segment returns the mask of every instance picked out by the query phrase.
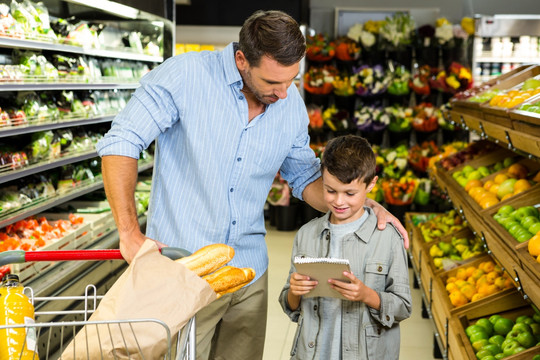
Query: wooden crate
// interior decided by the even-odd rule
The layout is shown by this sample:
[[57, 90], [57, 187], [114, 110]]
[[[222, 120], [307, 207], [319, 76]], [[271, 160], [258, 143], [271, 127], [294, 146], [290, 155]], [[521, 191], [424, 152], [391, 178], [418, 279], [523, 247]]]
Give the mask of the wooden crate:
[[[538, 113], [520, 110], [516, 109], [512, 109], [509, 113], [510, 119], [512, 120], [513, 126], [512, 126], [516, 131], [528, 134], [533, 136], [540, 137], [540, 114]], [[526, 100], [523, 104], [532, 104], [540, 102], [540, 94], [538, 94]]]
[[419, 215], [425, 215], [427, 216], [433, 213], [407, 212], [405, 215], [405, 227], [408, 232], [410, 240], [409, 252], [412, 259], [413, 264], [414, 268], [418, 271], [420, 267], [420, 259], [422, 255], [421, 253], [423, 246], [425, 242], [421, 232], [419, 228], [415, 225], [413, 221], [413, 217]]
[[540, 157], [540, 137], [519, 131], [511, 130], [508, 131], [509, 137], [513, 147], [517, 149], [538, 157]]
[[[435, 324], [440, 333], [444, 334], [447, 327], [448, 329], [448, 338], [455, 336], [454, 331], [449, 325], [451, 318], [458, 316], [465, 313], [478, 317], [485, 316], [490, 313], [503, 311], [507, 309], [526, 305], [526, 302], [516, 288], [506, 289], [478, 300], [455, 308], [450, 301], [446, 287], [446, 280], [450, 277], [455, 275], [460, 268], [471, 266], [476, 266], [484, 261], [490, 260], [495, 261], [492, 257], [485, 255], [465, 265], [440, 274], [434, 278], [434, 284], [432, 292], [431, 310]], [[443, 340], [444, 346], [447, 346], [446, 339]]]
[[[513, 270], [514, 271], [518, 280], [518, 285], [521, 286], [522, 290], [533, 303], [537, 305], [540, 304], [540, 290], [539, 286], [540, 282], [540, 276], [538, 270], [538, 266], [534, 267], [535, 264], [531, 263], [529, 267], [527, 262], [524, 267], [523, 265], [520, 267], [514, 265]], [[533, 258], [527, 253], [531, 259]], [[539, 266], [540, 264], [536, 263]]]
[[[469, 313], [461, 314], [457, 316], [457, 320], [453, 323], [455, 332], [456, 330], [458, 335], [461, 339], [461, 344], [463, 344], [466, 355], [466, 359], [476, 359], [475, 352], [464, 330], [469, 326], [472, 325], [481, 318], [490, 316], [495, 314], [499, 314], [504, 317], [514, 320], [519, 316], [524, 315], [532, 316], [534, 314], [534, 310], [531, 306], [525, 305], [524, 306], [512, 307], [502, 310], [494, 310], [484, 315], [480, 315]], [[540, 346], [535, 346], [515, 355], [503, 358], [510, 360], [531, 360], [534, 354], [540, 353]]]

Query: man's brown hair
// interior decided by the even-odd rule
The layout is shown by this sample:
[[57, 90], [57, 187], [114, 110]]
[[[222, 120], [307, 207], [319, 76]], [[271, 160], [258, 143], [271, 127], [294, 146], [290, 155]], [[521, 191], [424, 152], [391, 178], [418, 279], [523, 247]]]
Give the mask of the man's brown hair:
[[360, 136], [352, 135], [347, 135], [331, 139], [327, 144], [322, 155], [321, 166], [321, 170], [326, 170], [344, 184], [348, 184], [357, 179], [369, 184], [374, 178], [376, 174], [376, 157], [370, 145], [367, 140]]
[[238, 49], [242, 51], [250, 65], [254, 67], [258, 66], [263, 55], [266, 55], [272, 58], [282, 65], [287, 66], [293, 65], [301, 60], [305, 53], [306, 49], [305, 39], [301, 31], [297, 22], [287, 14], [281, 11], [271, 10], [267, 11], [258, 11], [251, 15], [244, 23], [240, 31]]

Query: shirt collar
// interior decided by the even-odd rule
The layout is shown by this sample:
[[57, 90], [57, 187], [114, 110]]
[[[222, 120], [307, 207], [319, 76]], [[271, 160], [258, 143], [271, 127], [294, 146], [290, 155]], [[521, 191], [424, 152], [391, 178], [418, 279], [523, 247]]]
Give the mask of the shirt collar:
[[[367, 243], [368, 243], [374, 231], [377, 227], [377, 218], [373, 212], [371, 208], [365, 208], [368, 213], [368, 216], [364, 223], [360, 227], [355, 233], [359, 239]], [[329, 218], [331, 213], [329, 210], [323, 217], [324, 221], [319, 222], [319, 227], [318, 232], [322, 233], [326, 231], [330, 231]]]
[[236, 65], [235, 58], [235, 43], [231, 43], [223, 49], [223, 61], [226, 80], [229, 85], [233, 84], [239, 81], [242, 82], [242, 78], [240, 74]]

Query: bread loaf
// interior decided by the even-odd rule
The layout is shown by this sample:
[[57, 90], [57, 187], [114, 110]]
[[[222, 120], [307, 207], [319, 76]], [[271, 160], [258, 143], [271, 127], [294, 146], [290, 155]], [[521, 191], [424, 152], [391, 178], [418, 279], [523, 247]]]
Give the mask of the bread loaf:
[[234, 256], [234, 249], [226, 244], [211, 244], [198, 250], [191, 255], [177, 260], [176, 261], [184, 265], [199, 276], [203, 276], [211, 273], [218, 269], [230, 261]]
[[219, 297], [227, 293], [233, 292], [247, 284], [255, 277], [255, 271], [250, 268], [239, 268], [231, 266], [224, 266], [216, 271], [203, 277], [209, 284]]

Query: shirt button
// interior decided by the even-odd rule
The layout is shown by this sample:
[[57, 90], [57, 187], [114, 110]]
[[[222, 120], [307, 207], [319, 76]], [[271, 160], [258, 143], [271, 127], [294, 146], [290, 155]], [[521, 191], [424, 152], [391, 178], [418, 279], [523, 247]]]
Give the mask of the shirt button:
[[330, 234], [327, 234], [326, 236], [326, 240], [330, 240]]
[[382, 272], [382, 266], [380, 266], [377, 268], [378, 272]]
[[309, 342], [308, 347], [313, 348], [315, 346], [314, 342]]
[[243, 100], [245, 98], [243, 96], [239, 96], [239, 100]]
[[230, 188], [230, 192], [233, 192], [235, 190], [232, 188]]
[[387, 314], [386, 319], [388, 321], [390, 321], [390, 318]]
[[317, 305], [314, 305], [313, 308], [314, 311], [317, 311]]
[[239, 162], [243, 159], [240, 157], [238, 157], [237, 160]]
[[236, 225], [236, 221], [232, 221], [232, 224], [235, 225]]

